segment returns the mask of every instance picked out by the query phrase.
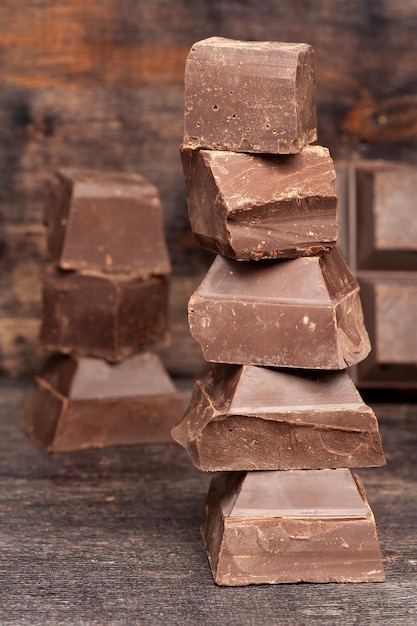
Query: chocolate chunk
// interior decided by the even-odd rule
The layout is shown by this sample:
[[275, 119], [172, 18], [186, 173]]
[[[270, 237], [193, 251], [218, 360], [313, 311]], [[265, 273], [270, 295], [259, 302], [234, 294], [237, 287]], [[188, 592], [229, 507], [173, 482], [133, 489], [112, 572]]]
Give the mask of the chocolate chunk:
[[358, 266], [365, 269], [417, 269], [416, 255], [417, 249], [417, 221], [415, 207], [417, 191], [417, 167], [413, 167], [378, 161], [367, 164], [359, 164], [356, 168], [356, 183]]
[[186, 184], [188, 209], [192, 229], [199, 244], [219, 254], [240, 260], [256, 260], [265, 258], [296, 257], [322, 253], [334, 247], [337, 236], [337, 200], [334, 187], [335, 173], [332, 160], [327, 149], [319, 146], [307, 146], [299, 154], [287, 156], [255, 155], [222, 151], [181, 149]]
[[40, 334], [40, 343], [44, 350], [92, 356], [113, 361], [120, 360], [150, 346], [166, 344], [169, 338], [168, 327], [168, 279], [162, 276], [145, 279], [124, 274], [85, 273], [62, 271], [48, 267], [43, 279], [43, 319]]
[[347, 240], [346, 251], [349, 262], [354, 271], [369, 271], [416, 270], [417, 232], [417, 220], [415, 208], [415, 199], [417, 192], [417, 167], [402, 163], [376, 160], [357, 163], [337, 162], [337, 182], [340, 213], [342, 220], [341, 236]]
[[35, 388], [30, 396], [26, 411], [24, 428], [30, 437], [51, 452], [64, 452], [87, 448], [155, 442], [171, 442], [170, 430], [183, 410], [183, 399], [176, 390], [158, 356], [148, 353], [142, 353], [120, 363], [111, 365], [102, 360], [90, 358], [76, 359], [59, 355], [51, 358], [46, 364], [43, 372], [35, 381]]
[[194, 44], [187, 58], [185, 72], [185, 107], [184, 144], [192, 148], [205, 148], [243, 152], [254, 152], [278, 154], [298, 153], [306, 144], [316, 140], [315, 64], [313, 48], [306, 44], [270, 42], [249, 42], [213, 37]]
[[303, 257], [296, 259], [241, 263], [218, 256], [189, 302], [189, 321], [191, 334], [201, 345], [205, 360], [214, 362], [317, 369], [342, 369], [363, 360], [370, 350], [369, 340], [364, 326], [358, 284], [337, 249], [321, 257]]
[[359, 479], [355, 476], [356, 484], [348, 469], [325, 469], [321, 470], [298, 470], [283, 472], [224, 472], [212, 479], [206, 504], [202, 528], [202, 534], [214, 579], [217, 584], [230, 586], [269, 583], [316, 582], [376, 582], [385, 580], [374, 518]]
[[191, 401], [181, 421], [173, 430], [173, 436], [188, 452], [195, 466], [204, 471], [235, 470], [275, 470], [378, 466], [385, 464], [376, 416], [370, 407], [363, 402], [348, 374], [344, 371], [332, 372], [298, 370], [277, 370], [253, 366], [214, 365], [205, 378], [195, 383]]
[[121, 273], [132, 273], [143, 278], [151, 276], [168, 274], [171, 270], [163, 227], [162, 211], [157, 189], [141, 176], [131, 173], [110, 172], [89, 170], [65, 169], [56, 174], [51, 187], [51, 194], [45, 218], [48, 229], [48, 250], [54, 262], [64, 269], [103, 271]]
[[352, 376], [356, 384], [363, 388], [414, 389], [417, 383], [417, 334], [415, 320], [415, 311], [417, 304], [417, 213], [415, 209], [417, 166], [394, 162], [373, 160], [364, 162], [338, 162], [336, 166], [340, 213], [342, 218], [340, 231], [347, 260], [361, 287], [361, 298], [364, 316], [373, 349], [369, 356], [352, 371]]
[[408, 388], [415, 387], [417, 380], [417, 331], [416, 320], [417, 298], [417, 272], [374, 272], [370, 275], [364, 275], [360, 277], [360, 281], [364, 312], [369, 328], [369, 333], [374, 349], [366, 360], [357, 367], [355, 373], [360, 383], [366, 386], [385, 387], [392, 385], [397, 387]]

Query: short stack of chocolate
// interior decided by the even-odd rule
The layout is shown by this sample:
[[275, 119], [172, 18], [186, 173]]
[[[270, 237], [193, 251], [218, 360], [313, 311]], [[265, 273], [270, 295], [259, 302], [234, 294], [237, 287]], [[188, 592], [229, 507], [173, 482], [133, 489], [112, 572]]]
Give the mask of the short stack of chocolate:
[[337, 234], [337, 200], [334, 188], [335, 172], [327, 148], [306, 145], [316, 139], [314, 67], [314, 53], [309, 45], [268, 42], [258, 43], [212, 38], [194, 44], [187, 60], [185, 76], [185, 129], [182, 153], [191, 226], [200, 244], [217, 253], [216, 259], [189, 303], [190, 332], [201, 345], [205, 359], [214, 363], [205, 378], [195, 382], [191, 403], [172, 435], [188, 451], [194, 464], [202, 470], [221, 472], [211, 482], [203, 519], [202, 533], [214, 579], [220, 585], [244, 585], [254, 583], [384, 581], [375, 521], [358, 478], [347, 468], [385, 464], [376, 416], [360, 397], [345, 368], [365, 358], [370, 348], [363, 320], [357, 282], [335, 246]]
[[40, 336], [41, 347], [51, 354], [35, 384], [26, 412], [24, 428], [33, 439], [52, 452], [62, 452], [84, 448], [152, 442], [169, 441], [171, 428], [183, 410], [182, 400], [158, 356], [148, 351], [151, 347], [168, 343], [169, 338], [168, 303], [170, 264], [164, 235], [161, 205], [156, 188], [139, 175], [129, 173], [71, 170], [59, 171], [54, 178], [45, 217], [48, 233], [48, 249], [51, 259], [43, 279], [43, 315]]

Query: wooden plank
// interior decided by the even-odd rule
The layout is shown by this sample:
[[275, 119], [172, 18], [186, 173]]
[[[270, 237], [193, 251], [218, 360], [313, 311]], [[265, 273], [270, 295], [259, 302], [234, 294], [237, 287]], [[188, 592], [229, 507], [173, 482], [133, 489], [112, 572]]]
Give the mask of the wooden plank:
[[1, 552], [0, 622], [4, 623], [35, 626], [43, 624], [157, 625], [164, 623], [181, 626], [224, 624], [322, 625], [329, 624], [394, 625], [414, 623], [417, 609], [417, 590], [415, 542], [415, 521], [417, 514], [417, 487], [415, 479], [416, 405], [373, 405], [379, 420], [388, 463], [385, 468], [372, 468], [359, 471], [376, 518], [387, 582], [378, 584], [266, 585], [237, 588], [219, 588], [213, 582], [198, 529], [211, 475], [195, 470], [183, 449], [174, 444], [117, 448], [49, 456], [25, 437], [18, 425], [29, 391], [28, 384], [0, 381], [0, 478]]

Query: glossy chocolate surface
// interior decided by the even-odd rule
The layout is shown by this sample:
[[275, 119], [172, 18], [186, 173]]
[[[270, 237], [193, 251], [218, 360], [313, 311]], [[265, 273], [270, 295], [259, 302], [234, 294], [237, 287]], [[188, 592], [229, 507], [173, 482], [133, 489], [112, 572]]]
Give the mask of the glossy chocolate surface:
[[214, 362], [316, 369], [343, 369], [364, 359], [370, 350], [369, 340], [364, 326], [358, 284], [337, 249], [321, 257], [303, 257], [296, 259], [242, 263], [218, 256], [189, 302], [189, 321], [191, 334], [200, 343], [205, 360]]
[[281, 472], [224, 472], [216, 476], [211, 483], [204, 512], [202, 534], [214, 579], [217, 584], [230, 586], [269, 583], [314, 582], [375, 582], [385, 580], [374, 518], [358, 478], [355, 483], [348, 469], [308, 470]]
[[370, 407], [364, 403], [347, 373], [343, 371], [332, 372], [276, 369], [252, 366], [217, 365], [213, 365], [205, 378], [195, 383], [191, 401], [181, 421], [173, 430], [173, 436], [188, 452], [195, 466], [204, 471], [239, 470], [276, 470], [379, 466], [385, 464], [376, 416]]
[[219, 254], [240, 260], [256, 260], [265, 258], [296, 257], [323, 253], [335, 246], [337, 235], [337, 200], [334, 187], [335, 174], [332, 160], [327, 149], [320, 146], [307, 146], [298, 155], [259, 155], [209, 150], [191, 150], [183, 147], [181, 152], [186, 184], [188, 208], [192, 230], [200, 244]]

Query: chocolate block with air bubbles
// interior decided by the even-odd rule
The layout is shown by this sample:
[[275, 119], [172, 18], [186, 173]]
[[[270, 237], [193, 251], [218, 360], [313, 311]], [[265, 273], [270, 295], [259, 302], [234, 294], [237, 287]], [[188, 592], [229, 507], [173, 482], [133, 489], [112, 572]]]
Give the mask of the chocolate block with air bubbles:
[[358, 284], [336, 247], [332, 252], [321, 257], [303, 257], [292, 259], [243, 263], [217, 256], [204, 279], [189, 300], [189, 322], [191, 334], [200, 344], [205, 359], [210, 362], [315, 369], [343, 369], [364, 359], [370, 351], [369, 339], [364, 325]]
[[203, 379], [196, 381], [191, 401], [182, 419], [173, 430], [173, 436], [188, 452], [195, 466], [204, 471], [249, 470], [279, 470], [379, 466], [385, 464], [376, 416], [371, 408], [364, 403], [346, 371], [323, 371], [276, 369], [252, 366], [221, 365], [216, 363]]
[[321, 583], [336, 582], [380, 582], [385, 580], [374, 518], [359, 479], [353, 477], [348, 469], [325, 469], [321, 470], [290, 470], [286, 472], [223, 472], [212, 479], [205, 507], [202, 528], [203, 538], [214, 580], [218, 585], [231, 586], [303, 582]]
[[219, 254], [239, 260], [308, 256], [327, 252], [335, 246], [337, 235], [337, 200], [335, 192], [335, 173], [332, 160], [327, 149], [320, 146], [307, 146], [299, 154], [286, 156], [248, 154], [211, 150], [193, 150], [182, 147], [181, 153], [185, 177], [190, 224], [197, 240], [201, 245]]
[[239, 41], [216, 37], [212, 37], [198, 42], [193, 45], [187, 58], [185, 70], [185, 105], [184, 144], [193, 149], [204, 148], [242, 152], [281, 154], [297, 153], [306, 145], [316, 139], [315, 63], [313, 48], [308, 44], [294, 43]]
[[183, 411], [183, 399], [174, 386], [159, 357], [150, 353], [143, 353], [117, 364], [110, 364], [100, 359], [88, 358], [77, 359], [56, 354], [48, 360], [41, 374], [35, 380], [35, 386], [26, 407], [24, 429], [31, 438], [51, 452], [66, 452], [81, 449], [144, 443], [171, 442], [170, 430]]

